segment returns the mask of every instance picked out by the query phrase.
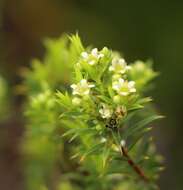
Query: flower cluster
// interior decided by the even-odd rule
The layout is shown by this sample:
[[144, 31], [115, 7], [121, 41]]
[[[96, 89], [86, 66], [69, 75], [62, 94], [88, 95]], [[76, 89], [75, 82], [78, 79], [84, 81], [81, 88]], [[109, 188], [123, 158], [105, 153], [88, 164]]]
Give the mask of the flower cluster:
[[86, 61], [89, 65], [93, 65], [97, 64], [100, 58], [104, 57], [104, 54], [99, 52], [97, 48], [95, 48], [91, 50], [91, 53], [88, 53], [85, 51], [81, 53], [81, 57], [82, 57], [84, 61]]
[[[103, 190], [107, 188], [108, 190], [117, 189], [139, 190], [158, 189], [154, 183], [160, 170], [160, 159], [156, 153], [153, 142], [146, 133], [151, 129], [150, 123], [163, 117], [156, 115], [152, 105], [148, 106], [147, 104], [152, 98], [144, 97], [144, 93], [147, 83], [154, 78], [157, 74], [152, 70], [151, 63], [139, 61], [133, 63], [129, 66], [119, 53], [111, 50], [105, 47], [99, 51], [97, 48], [84, 47], [78, 35], [69, 37], [65, 36], [60, 40], [48, 41], [48, 54], [44, 59], [33, 64], [32, 68], [29, 72], [24, 83], [28, 93], [25, 113], [27, 120], [26, 129], [23, 144], [23, 152], [25, 156], [27, 189], [32, 189], [49, 188], [54, 184], [56, 189], [99, 189]], [[57, 179], [62, 178], [58, 185], [51, 179], [55, 172], [54, 168], [59, 164], [59, 159], [64, 163], [59, 166], [61, 172]], [[49, 60], [54, 60], [55, 65], [50, 61], [46, 62], [49, 55]], [[55, 48], [62, 53], [55, 54]], [[67, 84], [72, 84], [69, 90]], [[40, 174], [35, 177], [35, 171]], [[49, 78], [56, 73], [56, 77]], [[67, 74], [67, 81], [65, 77]]]
[[115, 57], [114, 57], [112, 61], [112, 65], [109, 67], [109, 71], [112, 71], [114, 73], [113, 78], [112, 88], [121, 96], [127, 96], [131, 93], [132, 93], [136, 92], [135, 83], [134, 81], [128, 81], [123, 79], [123, 75], [129, 70], [131, 70], [131, 66], [128, 66], [126, 62], [123, 58]]
[[[128, 81], [126, 76], [128, 73], [128, 71], [132, 69], [131, 66], [127, 65], [126, 61], [118, 55], [118, 57], [111, 53], [111, 58], [108, 65], [106, 70], [108, 74], [108, 78], [112, 77], [111, 78], [112, 84], [108, 82], [108, 87], [106, 88], [110, 87], [113, 91], [114, 95], [112, 98], [115, 103], [119, 103], [121, 99], [122, 96], [127, 96], [131, 94], [136, 92], [135, 83], [134, 81]], [[84, 78], [83, 75], [79, 83], [71, 85], [73, 97], [72, 102], [75, 105], [81, 105], [81, 100], [82, 102], [83, 97], [89, 96], [91, 88], [97, 87], [98, 86], [97, 82], [93, 83], [92, 84], [88, 82], [88, 79], [92, 79], [90, 77], [90, 69], [86, 68]], [[84, 61], [85, 64], [90, 65], [92, 66], [97, 64], [101, 58], [106, 58], [106, 54], [105, 54], [108, 49], [106, 48], [102, 48], [104, 49], [100, 51], [99, 52], [97, 48], [93, 48], [95, 49], [92, 49], [90, 53], [89, 53], [85, 51], [82, 52], [80, 57], [81, 57], [80, 61]], [[110, 105], [107, 104], [103, 102], [101, 102], [102, 106], [98, 109], [100, 116], [104, 119], [110, 118], [113, 114], [113, 110]], [[99, 73], [100, 71], [97, 66], [95, 67], [93, 72]], [[82, 64], [81, 67], [77, 68], [82, 69]], [[102, 66], [102, 62], [100, 65]], [[112, 75], [111, 77], [111, 73], [112, 71]]]

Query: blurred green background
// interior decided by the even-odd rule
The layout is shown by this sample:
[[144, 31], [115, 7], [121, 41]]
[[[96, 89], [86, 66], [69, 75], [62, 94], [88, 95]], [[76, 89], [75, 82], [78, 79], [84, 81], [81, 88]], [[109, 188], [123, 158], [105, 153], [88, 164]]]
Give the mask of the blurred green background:
[[[170, 1], [161, 0], [157, 1], [140, 0], [136, 1], [112, 0], [91, 0], [93, 1], [82, 0], [0, 0], [0, 7], [0, 73], [7, 79], [10, 86], [10, 93], [14, 94], [14, 86], [21, 81], [19, 74], [21, 66], [29, 66], [30, 60], [36, 56], [41, 58], [44, 53], [44, 49], [42, 45], [42, 40], [46, 37], [58, 37], [63, 33], [74, 33], [78, 31], [85, 44], [93, 44], [99, 48], [105, 46], [122, 51], [127, 61], [130, 62], [136, 59], [146, 59], [151, 58], [155, 61], [154, 68], [161, 73], [156, 82], [156, 86], [153, 95], [159, 111], [168, 117], [161, 123], [160, 127], [155, 129], [155, 137], [157, 141], [159, 152], [165, 156], [165, 160], [166, 170], [163, 172], [159, 183], [162, 190], [183, 190], [183, 166], [182, 162], [183, 158], [183, 129], [181, 125], [183, 121], [183, 103], [182, 99], [183, 95], [183, 1], [178, 0]], [[21, 156], [18, 150], [18, 146], [23, 130], [23, 122], [21, 119], [21, 107], [22, 97], [13, 95], [11, 97], [13, 104], [11, 118], [0, 125], [0, 189], [5, 190], [19, 190], [23, 189], [22, 185], [23, 175], [22, 177]]]

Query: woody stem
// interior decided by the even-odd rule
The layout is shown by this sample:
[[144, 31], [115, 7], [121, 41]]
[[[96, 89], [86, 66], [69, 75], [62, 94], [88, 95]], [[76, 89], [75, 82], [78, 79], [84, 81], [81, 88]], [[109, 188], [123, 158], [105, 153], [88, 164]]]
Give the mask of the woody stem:
[[146, 182], [150, 181], [149, 180], [148, 178], [144, 173], [144, 172], [131, 158], [128, 153], [127, 149], [123, 146], [121, 146], [121, 152], [123, 156], [127, 159], [128, 163], [133, 169], [140, 177], [142, 179]]

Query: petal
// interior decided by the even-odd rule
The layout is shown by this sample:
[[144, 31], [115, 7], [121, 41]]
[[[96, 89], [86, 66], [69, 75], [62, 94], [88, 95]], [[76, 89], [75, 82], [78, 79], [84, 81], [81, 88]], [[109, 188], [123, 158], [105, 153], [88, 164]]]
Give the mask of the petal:
[[119, 84], [117, 82], [113, 82], [112, 87], [113, 89], [118, 90], [119, 90]]
[[120, 90], [119, 87], [120, 89], [119, 85], [114, 85], [113, 88], [114, 90], [119, 91]]
[[79, 94], [78, 91], [73, 91], [72, 94], [74, 95]]
[[136, 90], [137, 89], [134, 88], [130, 89], [130, 92], [136, 92]]
[[76, 84], [72, 84], [70, 87], [74, 89], [78, 86]]
[[91, 88], [95, 87], [95, 85], [93, 84], [89, 84], [91, 85], [87, 85]]
[[86, 95], [88, 95], [90, 91], [88, 88], [83, 94]]
[[113, 71], [114, 69], [113, 65], [112, 67], [111, 65], [109, 68], [109, 71]]
[[82, 86], [83, 85], [87, 84], [87, 80], [86, 79], [82, 79], [80, 82]]
[[98, 54], [98, 50], [99, 49], [96, 48], [92, 49], [91, 53], [93, 56], [97, 56]]
[[123, 69], [119, 71], [121, 72], [119, 73], [123, 74], [127, 71], [124, 69]]
[[123, 65], [126, 65], [126, 63], [124, 59], [122, 57], [121, 60], [120, 58], [118, 62]]
[[127, 71], [128, 70], [131, 70], [132, 67], [130, 66], [126, 66]]

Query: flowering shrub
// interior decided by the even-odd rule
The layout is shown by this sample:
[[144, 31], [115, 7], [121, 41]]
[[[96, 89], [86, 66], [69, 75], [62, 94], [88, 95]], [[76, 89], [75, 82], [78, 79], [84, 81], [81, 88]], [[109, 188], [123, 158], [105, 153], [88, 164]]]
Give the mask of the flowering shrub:
[[152, 99], [146, 96], [150, 81], [158, 74], [152, 70], [150, 61], [146, 63], [139, 61], [128, 65], [123, 57], [118, 53], [114, 52], [106, 47], [100, 50], [90, 47], [84, 48], [78, 36], [78, 35], [70, 37], [63, 37], [57, 40], [46, 40], [47, 52], [43, 62], [37, 60], [33, 62], [33, 69], [24, 72], [25, 79], [24, 86], [27, 90], [29, 100], [25, 109], [28, 122], [23, 144], [23, 151], [25, 156], [26, 176], [28, 189], [58, 189], [67, 190], [71, 189], [102, 190], [111, 190], [115, 189], [128, 190], [158, 189], [155, 182], [161, 169], [161, 156], [157, 155], [155, 146], [149, 132], [152, 128], [149, 124], [153, 121], [163, 117], [156, 115], [151, 103]]

